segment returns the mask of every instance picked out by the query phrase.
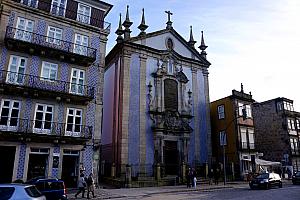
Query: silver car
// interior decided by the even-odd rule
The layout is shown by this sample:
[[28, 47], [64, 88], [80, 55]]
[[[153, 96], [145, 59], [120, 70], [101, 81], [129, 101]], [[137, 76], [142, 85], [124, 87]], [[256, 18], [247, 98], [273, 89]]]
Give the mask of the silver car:
[[20, 184], [0, 184], [0, 200], [46, 200], [46, 197], [43, 195], [41, 193], [36, 187], [32, 185]]

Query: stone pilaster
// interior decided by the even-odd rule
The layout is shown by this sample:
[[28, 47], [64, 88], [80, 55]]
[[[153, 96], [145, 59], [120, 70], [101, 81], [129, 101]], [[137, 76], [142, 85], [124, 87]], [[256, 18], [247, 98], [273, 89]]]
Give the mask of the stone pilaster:
[[146, 55], [142, 55], [141, 53], [140, 58], [140, 127], [139, 125], [140, 133], [140, 147], [139, 145], [140, 153], [140, 157], [139, 155], [140, 161], [139, 160], [140, 166], [140, 174], [144, 174], [146, 173], [145, 169], [146, 159], [146, 101], [147, 89], [148, 89], [146, 86], [146, 65], [147, 59]]
[[123, 55], [123, 67], [121, 62], [122, 72], [123, 91], [122, 98], [122, 121], [121, 138], [120, 145], [121, 149], [120, 154], [121, 173], [125, 173], [125, 167], [128, 162], [128, 133], [129, 113], [129, 109], [130, 81], [130, 64], [131, 56], [128, 51], [127, 53], [126, 50]]
[[195, 157], [194, 157], [196, 164], [199, 160], [200, 162], [200, 141], [199, 134], [200, 136], [199, 123], [199, 101], [199, 89], [197, 75], [197, 68], [192, 66], [192, 80], [193, 100], [194, 118], [194, 132], [195, 150]]
[[211, 130], [210, 113], [210, 107], [209, 90], [209, 85], [208, 74], [208, 70], [206, 69], [203, 70], [204, 81], [204, 85], [205, 97], [206, 105], [207, 105], [206, 109], [207, 133], [207, 143], [206, 141], [207, 149], [207, 161], [210, 165], [211, 163], [212, 155], [212, 151], [211, 134]]

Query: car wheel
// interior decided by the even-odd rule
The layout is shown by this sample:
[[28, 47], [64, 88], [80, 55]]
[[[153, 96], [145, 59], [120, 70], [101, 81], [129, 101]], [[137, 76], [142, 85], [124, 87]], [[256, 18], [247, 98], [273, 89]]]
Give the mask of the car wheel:
[[279, 188], [282, 188], [282, 183], [280, 182], [279, 184]]
[[266, 190], [270, 189], [270, 185], [268, 184], [266, 184], [265, 188]]

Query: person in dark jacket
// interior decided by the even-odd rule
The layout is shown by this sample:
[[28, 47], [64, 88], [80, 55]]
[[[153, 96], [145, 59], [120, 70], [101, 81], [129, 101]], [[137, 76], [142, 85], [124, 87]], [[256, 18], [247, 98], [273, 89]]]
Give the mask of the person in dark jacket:
[[191, 181], [192, 173], [191, 168], [188, 168], [186, 175], [187, 184], [187, 188], [190, 188], [191, 186]]
[[84, 176], [83, 172], [82, 174], [81, 172], [80, 177], [78, 183], [78, 187], [79, 189], [77, 193], [75, 194], [75, 198], [77, 198], [77, 197], [81, 192], [82, 194], [82, 198], [84, 198], [86, 184]]
[[217, 168], [214, 172], [214, 177], [215, 185], [218, 185], [220, 176], [220, 170]]

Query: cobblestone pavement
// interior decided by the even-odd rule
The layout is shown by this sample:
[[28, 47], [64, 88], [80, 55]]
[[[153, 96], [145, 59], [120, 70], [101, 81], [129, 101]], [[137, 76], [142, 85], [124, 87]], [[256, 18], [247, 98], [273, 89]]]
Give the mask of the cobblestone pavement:
[[[278, 189], [264, 190], [250, 190], [247, 182], [230, 182], [225, 185], [221, 184], [217, 185], [211, 185], [205, 184], [197, 185], [197, 189], [191, 188], [187, 188], [183, 185], [179, 186], [148, 187], [142, 188], [133, 188], [111, 189], [105, 189], [101, 188], [96, 190], [96, 198], [91, 198], [95, 200], [106, 199], [113, 199], [136, 200], [154, 200], [158, 199], [169, 200], [186, 200], [184, 199], [194, 200], [198, 199], [205, 200], [231, 199], [242, 200], [263, 200], [268, 199], [277, 200], [299, 200], [300, 186], [293, 186], [290, 181], [283, 181], [283, 188]], [[68, 195], [69, 200], [75, 199], [75, 191], [71, 191]], [[79, 199], [84, 199], [82, 198], [76, 198]]]
[[[245, 187], [249, 184], [245, 182], [233, 182], [226, 185], [221, 184], [217, 185], [211, 185], [205, 184], [199, 185], [198, 184], [196, 189], [192, 188], [188, 188], [187, 189], [185, 185], [175, 186], [168, 186], [156, 187], [134, 188], [111, 189], [96, 189], [95, 192], [96, 198], [92, 198], [95, 199], [139, 199], [148, 197], [153, 195], [160, 194], [167, 194], [183, 192], [189, 192], [187, 193], [198, 191], [205, 191], [225, 189], [234, 188]], [[68, 194], [68, 198], [72, 200], [73, 199], [75, 199], [75, 195], [76, 191], [74, 190], [69, 192]], [[76, 199], [84, 199], [80, 197], [79, 198], [80, 195]], [[86, 198], [86, 193], [85, 196]]]

